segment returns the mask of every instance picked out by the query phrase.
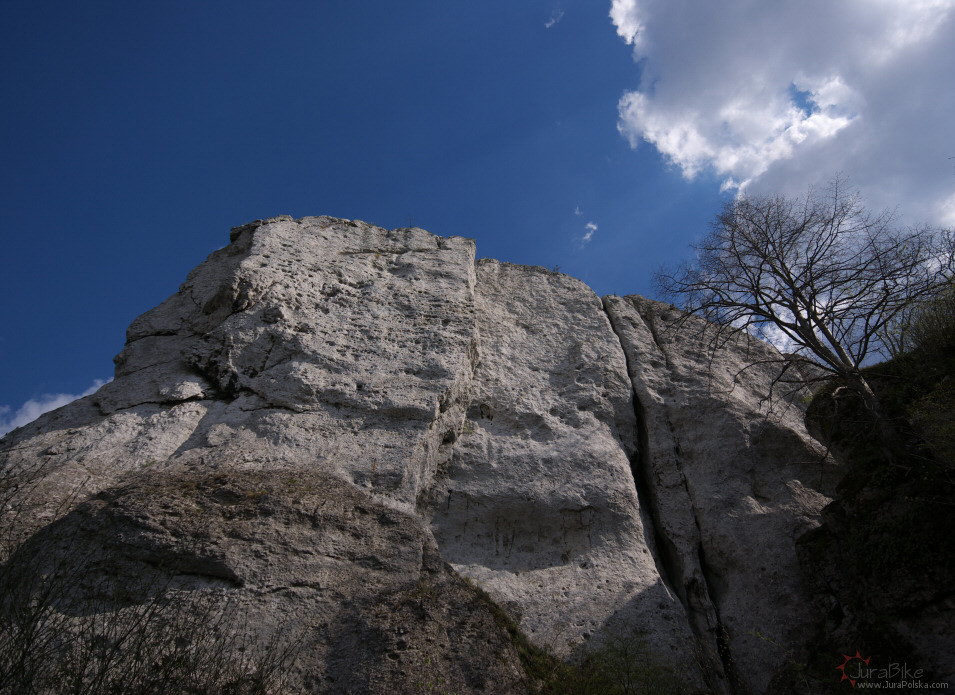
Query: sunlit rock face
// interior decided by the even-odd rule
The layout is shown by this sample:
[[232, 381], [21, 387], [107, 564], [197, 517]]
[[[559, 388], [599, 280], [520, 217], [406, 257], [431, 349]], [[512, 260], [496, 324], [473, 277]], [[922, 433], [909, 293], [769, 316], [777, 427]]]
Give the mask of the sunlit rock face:
[[643, 516], [631, 468], [637, 445], [637, 420], [624, 355], [596, 294], [576, 279], [533, 268], [483, 261], [477, 267], [476, 312], [481, 356], [474, 372], [471, 399], [448, 467], [438, 476], [424, 512], [444, 557], [460, 572], [486, 586], [521, 618], [521, 625], [529, 636], [562, 656], [614, 618], [652, 634], [660, 655], [682, 661], [681, 647], [692, 640], [682, 605], [663, 583], [653, 557], [652, 520]]
[[8, 435], [0, 443], [3, 476], [26, 483], [9, 527], [23, 557], [73, 546], [108, 554], [123, 576], [155, 575], [163, 590], [208, 595], [216, 606], [241, 606], [250, 640], [295, 633], [297, 646], [286, 687], [314, 692], [412, 692], [424, 672], [453, 692], [521, 692], [533, 687], [509, 633], [476, 588], [483, 588], [535, 644], [564, 659], [616, 632], [641, 631], [656, 662], [677, 672], [689, 686], [718, 692], [763, 693], [811, 634], [813, 619], [796, 562], [794, 539], [819, 523], [821, 477], [832, 463], [806, 432], [792, 389], [770, 390], [779, 365], [748, 366], [773, 349], [749, 340], [708, 353], [696, 323], [674, 333], [672, 308], [638, 297], [599, 297], [575, 278], [537, 268], [475, 259], [474, 241], [323, 217], [278, 217], [232, 229], [231, 242], [193, 270], [174, 296], [132, 322], [111, 384]]

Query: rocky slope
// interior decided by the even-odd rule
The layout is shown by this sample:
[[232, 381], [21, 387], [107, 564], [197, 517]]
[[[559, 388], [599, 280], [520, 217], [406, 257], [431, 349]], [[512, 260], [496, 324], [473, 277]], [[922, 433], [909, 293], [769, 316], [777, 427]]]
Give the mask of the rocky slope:
[[[676, 311], [640, 297], [598, 297], [580, 281], [539, 268], [475, 260], [473, 241], [325, 217], [278, 217], [232, 229], [231, 242], [192, 272], [176, 294], [132, 323], [112, 382], [93, 395], [47, 415], [0, 440], [0, 470], [19, 492], [5, 496], [11, 550], [22, 543], [17, 557], [58, 557], [57, 567], [84, 561], [84, 587], [104, 575], [157, 578], [148, 585], [183, 596], [207, 595], [213, 606], [241, 606], [242, 630], [254, 643], [292, 634], [286, 689], [327, 692], [520, 692], [534, 686], [507, 625], [476, 587], [485, 589], [535, 644], [563, 658], [619, 629], [643, 632], [656, 660], [677, 670], [688, 686], [720, 693], [763, 693], [813, 633], [809, 594], [799, 572], [794, 540], [819, 523], [828, 471], [835, 465], [804, 429], [799, 393], [781, 383], [767, 399], [780, 368], [773, 349], [751, 340], [728, 344], [712, 357], [697, 322], [675, 329]], [[145, 588], [128, 600], [147, 601]]]

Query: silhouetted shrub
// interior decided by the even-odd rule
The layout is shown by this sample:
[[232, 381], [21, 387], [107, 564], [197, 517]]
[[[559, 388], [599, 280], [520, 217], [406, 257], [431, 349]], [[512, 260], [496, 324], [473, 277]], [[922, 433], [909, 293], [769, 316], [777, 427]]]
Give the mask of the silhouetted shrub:
[[949, 359], [955, 352], [955, 285], [949, 284], [930, 300], [921, 303], [914, 312], [911, 319], [910, 336], [910, 347], [927, 357], [934, 359]]

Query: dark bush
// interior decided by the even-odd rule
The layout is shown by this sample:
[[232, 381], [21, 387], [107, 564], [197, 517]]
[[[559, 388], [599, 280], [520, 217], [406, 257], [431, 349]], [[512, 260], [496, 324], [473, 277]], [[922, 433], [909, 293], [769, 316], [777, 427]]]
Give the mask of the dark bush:
[[955, 285], [949, 284], [930, 300], [921, 303], [916, 309], [911, 317], [910, 334], [910, 348], [932, 359], [950, 359], [955, 351]]

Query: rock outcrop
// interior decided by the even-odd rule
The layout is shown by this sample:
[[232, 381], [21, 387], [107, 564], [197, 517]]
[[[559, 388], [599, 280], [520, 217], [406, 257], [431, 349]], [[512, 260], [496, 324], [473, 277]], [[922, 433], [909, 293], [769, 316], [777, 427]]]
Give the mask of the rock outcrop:
[[687, 656], [683, 648], [693, 640], [681, 605], [663, 583], [654, 561], [651, 520], [642, 513], [630, 466], [637, 447], [637, 425], [624, 354], [596, 295], [579, 281], [541, 269], [483, 261], [477, 267], [476, 310], [481, 358], [474, 373], [471, 400], [448, 468], [438, 476], [424, 512], [445, 559], [461, 573], [474, 579], [510, 608], [530, 637], [562, 657], [615, 617], [652, 635], [658, 654], [683, 666]]
[[731, 343], [713, 355], [702, 341], [706, 327], [692, 322], [674, 331], [675, 310], [639, 297], [598, 297], [578, 280], [539, 268], [475, 260], [473, 241], [323, 217], [278, 217], [232, 229], [231, 243], [194, 270], [176, 294], [132, 323], [111, 384], [10, 434], [0, 442], [0, 471], [20, 486], [10, 531], [22, 559], [82, 546], [87, 559], [106, 553], [119, 576], [154, 575], [164, 591], [208, 595], [216, 605], [242, 606], [243, 628], [255, 641], [295, 633], [288, 688], [318, 692], [423, 692], [439, 681], [448, 692], [520, 692], [533, 686], [509, 628], [477, 587], [487, 591], [533, 643], [564, 659], [621, 627], [643, 633], [657, 661], [677, 671], [688, 686], [720, 693], [764, 693], [811, 633], [813, 618], [797, 562], [794, 539], [815, 526], [828, 499], [820, 482], [834, 464], [805, 430], [797, 392], [778, 383], [779, 354], [754, 340]]
[[684, 604], [697, 636], [718, 647], [735, 692], [767, 692], [778, 665], [787, 658], [785, 651], [810, 639], [815, 621], [796, 553], [795, 538], [819, 525], [819, 511], [830, 501], [820, 490], [834, 465], [823, 448], [804, 434], [802, 411], [791, 404], [795, 395], [785, 381], [774, 383], [780, 376], [779, 356], [773, 348], [743, 335], [714, 353], [703, 321], [684, 321], [678, 333], [672, 325], [682, 317], [668, 305], [634, 296], [625, 298], [608, 297], [603, 300], [626, 353], [634, 390], [641, 408], [641, 470], [658, 532], [662, 572]]

